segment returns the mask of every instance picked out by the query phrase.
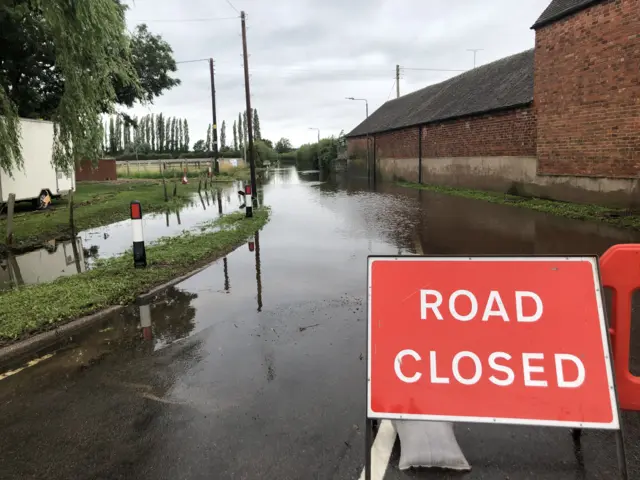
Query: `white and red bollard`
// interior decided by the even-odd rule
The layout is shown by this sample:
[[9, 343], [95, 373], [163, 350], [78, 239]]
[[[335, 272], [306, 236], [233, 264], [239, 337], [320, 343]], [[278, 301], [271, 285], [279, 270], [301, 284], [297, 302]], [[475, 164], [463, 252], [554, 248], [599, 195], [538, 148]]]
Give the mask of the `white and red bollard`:
[[183, 170], [182, 184], [188, 184], [187, 171], [186, 166]]
[[253, 236], [249, 238], [248, 243], [248, 247], [250, 252], [254, 252], [255, 248], [255, 239]]
[[252, 191], [251, 186], [252, 185], [248, 184], [244, 187], [245, 196], [246, 218], [250, 218], [253, 216], [252, 199]]
[[142, 213], [140, 201], [132, 201], [130, 205], [131, 220], [133, 236], [133, 255], [135, 268], [144, 268], [147, 266], [146, 253], [144, 241], [142, 219]]

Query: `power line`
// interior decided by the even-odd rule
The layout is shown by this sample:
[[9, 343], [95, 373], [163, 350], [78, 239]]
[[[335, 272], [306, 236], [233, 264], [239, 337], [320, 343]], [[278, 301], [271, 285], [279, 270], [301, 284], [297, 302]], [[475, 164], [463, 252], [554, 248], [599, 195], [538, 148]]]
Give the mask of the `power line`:
[[230, 0], [226, 0], [226, 1], [229, 5], [230, 6], [239, 14], [240, 13], [237, 9], [231, 2]]
[[394, 80], [394, 81], [388, 96], [387, 101], [389, 101], [391, 95], [396, 84], [396, 80]]
[[464, 70], [444, 69], [424, 68], [423, 68], [422, 68], [400, 67], [404, 70], [421, 71], [425, 71], [446, 72], [465, 72], [468, 70]]
[[132, 22], [139, 23], [185, 23], [204, 22], [208, 22], [230, 20], [237, 20], [238, 17], [212, 17], [210, 18], [199, 18], [177, 19], [153, 19], [149, 20], [139, 19], [131, 19]]
[[181, 61], [177, 61], [174, 63], [179, 64], [194, 63], [198, 62], [209, 61], [209, 58], [205, 58], [207, 59], [198, 59]]

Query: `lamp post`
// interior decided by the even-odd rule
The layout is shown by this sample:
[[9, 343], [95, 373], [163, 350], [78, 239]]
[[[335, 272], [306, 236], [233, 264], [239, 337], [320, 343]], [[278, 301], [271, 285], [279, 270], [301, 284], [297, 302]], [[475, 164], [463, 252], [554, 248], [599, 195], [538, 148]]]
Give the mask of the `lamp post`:
[[364, 101], [366, 106], [366, 116], [368, 119], [369, 114], [368, 103], [367, 99], [350, 97], [344, 97], [348, 100], [357, 101]]
[[[367, 132], [367, 170], [369, 180], [371, 175], [371, 165], [370, 167], [371, 160], [371, 156], [370, 151], [371, 151], [369, 134]], [[368, 107], [368, 103], [367, 99], [350, 97], [345, 97], [345, 99], [355, 101], [364, 101], [366, 106], [366, 117], [368, 120], [369, 112]], [[375, 183], [375, 165], [374, 165], [373, 171], [374, 179]], [[375, 164], [375, 154], [374, 156], [374, 162]]]
[[318, 143], [320, 142], [320, 130], [319, 128], [309, 127], [309, 130], [315, 130], [317, 131], [317, 135]]

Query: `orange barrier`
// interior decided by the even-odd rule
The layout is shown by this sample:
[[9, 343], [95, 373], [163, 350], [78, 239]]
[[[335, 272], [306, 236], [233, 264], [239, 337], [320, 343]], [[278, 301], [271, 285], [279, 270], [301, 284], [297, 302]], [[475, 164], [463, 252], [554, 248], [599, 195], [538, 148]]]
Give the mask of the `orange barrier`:
[[600, 269], [603, 287], [610, 288], [613, 294], [612, 302], [609, 314], [610, 320], [610, 331], [613, 354], [617, 388], [621, 408], [627, 410], [640, 410], [640, 377], [633, 376], [629, 370], [630, 348], [632, 295], [635, 290], [640, 289], [640, 244], [622, 244], [611, 247], [600, 259]]

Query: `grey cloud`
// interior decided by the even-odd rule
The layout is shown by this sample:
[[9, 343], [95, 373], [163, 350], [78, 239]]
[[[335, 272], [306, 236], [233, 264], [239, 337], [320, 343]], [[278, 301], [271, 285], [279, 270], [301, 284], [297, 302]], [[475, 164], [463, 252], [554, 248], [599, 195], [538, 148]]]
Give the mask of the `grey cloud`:
[[[449, 69], [467, 69], [472, 67], [473, 57], [467, 48], [483, 48], [478, 57], [479, 65], [533, 47], [533, 33], [528, 29], [551, 0], [428, 0], [230, 0], [237, 8], [246, 10], [251, 71], [252, 105], [259, 110], [263, 133], [275, 139], [285, 135], [297, 145], [314, 139], [307, 127], [316, 126], [326, 135], [338, 134], [341, 129], [348, 131], [363, 120], [364, 104], [343, 100], [347, 95], [368, 98], [371, 112], [393, 95], [395, 65]], [[150, 28], [171, 43], [177, 60], [214, 57], [216, 62], [219, 124], [224, 118], [228, 125], [227, 137], [231, 139], [231, 125], [244, 108], [244, 84], [241, 53], [240, 20], [235, 19], [205, 22], [148, 22]], [[155, 105], [138, 107], [134, 111], [144, 115], [150, 111], [186, 117], [190, 123], [192, 140], [203, 138], [211, 116], [210, 107], [208, 65], [203, 63], [181, 65], [178, 74], [183, 84], [155, 101]], [[130, 29], [140, 20], [236, 17], [236, 13], [222, 0], [136, 0], [128, 14]], [[401, 91], [405, 93], [448, 78], [456, 73], [405, 70], [401, 82]]]

